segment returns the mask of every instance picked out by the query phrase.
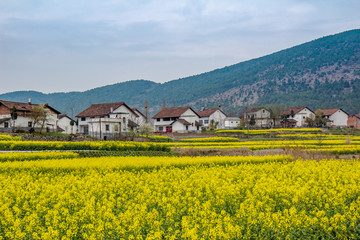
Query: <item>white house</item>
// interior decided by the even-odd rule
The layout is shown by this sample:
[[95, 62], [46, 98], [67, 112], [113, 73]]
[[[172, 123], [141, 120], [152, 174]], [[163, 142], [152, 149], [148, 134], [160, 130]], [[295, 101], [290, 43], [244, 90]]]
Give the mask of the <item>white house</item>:
[[239, 117], [226, 117], [224, 121], [225, 130], [226, 129], [234, 129], [238, 128], [239, 125], [241, 120], [240, 119]]
[[190, 132], [200, 132], [202, 125], [199, 121], [201, 117], [190, 107], [177, 107], [175, 108], [163, 108], [160, 112], [153, 116], [154, 122], [154, 128], [155, 132], [164, 132], [162, 133], [177, 132], [181, 133]]
[[321, 109], [321, 110], [324, 114], [323, 116], [327, 119], [331, 121], [331, 125], [333, 126], [340, 127], [346, 127], [347, 125], [349, 114], [340, 108], [334, 108], [330, 109]]
[[[57, 125], [58, 129], [57, 130], [58, 132], [62, 132], [68, 134], [75, 134], [77, 131], [77, 126], [74, 120], [65, 114], [60, 114], [62, 115], [58, 115], [58, 120]], [[73, 125], [71, 125], [71, 122], [73, 122]]]
[[299, 127], [303, 127], [307, 125], [305, 120], [307, 119], [305, 118], [310, 118], [314, 119], [315, 118], [315, 114], [312, 110], [305, 106], [301, 106], [303, 107], [292, 107], [285, 110], [281, 115], [286, 117], [289, 123], [291, 124], [290, 127], [294, 126]]
[[270, 112], [266, 109], [263, 107], [256, 107], [246, 111], [244, 115], [248, 122], [252, 117], [253, 117], [255, 121], [255, 126], [260, 127], [271, 127], [273, 123], [272, 119], [270, 117]]
[[96, 137], [103, 139], [118, 137], [130, 130], [134, 130], [141, 125], [137, 124], [139, 120], [139, 116], [127, 105], [123, 102], [117, 102], [113, 103], [109, 103], [93, 104], [88, 108], [83, 111], [76, 116], [78, 119], [78, 127], [79, 133]]
[[[38, 106], [40, 104], [35, 104], [31, 103], [31, 99], [29, 99], [28, 103], [14, 102], [10, 101], [0, 100], [0, 131], [9, 131], [13, 128], [15, 130], [29, 131], [30, 129], [34, 127], [34, 121], [30, 118], [32, 110], [34, 106]], [[56, 117], [61, 113], [47, 104], [43, 104], [47, 112], [47, 116], [46, 120], [44, 124], [43, 130], [49, 132], [56, 132], [57, 126], [57, 122], [58, 118]], [[11, 116], [11, 110], [15, 107], [17, 114], [17, 119], [12, 121]], [[36, 130], [40, 129], [40, 124], [35, 125]]]
[[199, 123], [200, 122], [205, 127], [209, 127], [212, 122], [217, 129], [224, 129], [225, 127], [225, 118], [228, 116], [219, 108], [214, 108], [212, 109], [204, 109], [200, 111], [197, 112], [197, 113], [200, 117]]

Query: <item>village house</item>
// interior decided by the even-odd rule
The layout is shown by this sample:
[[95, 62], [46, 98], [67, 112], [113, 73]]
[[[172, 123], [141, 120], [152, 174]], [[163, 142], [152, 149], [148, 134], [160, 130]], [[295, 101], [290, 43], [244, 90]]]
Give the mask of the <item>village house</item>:
[[239, 127], [240, 123], [240, 121], [241, 121], [239, 117], [226, 117], [224, 121], [224, 128], [227, 129], [237, 129]]
[[60, 114], [62, 115], [58, 115], [57, 130], [57, 132], [60, 132], [68, 134], [75, 134], [77, 131], [77, 126], [74, 120], [65, 114]]
[[[12, 130], [17, 131], [28, 131], [35, 127], [35, 130], [39, 130], [41, 127], [39, 123], [34, 126], [33, 118], [31, 120], [31, 112], [34, 106], [38, 106], [40, 104], [35, 104], [31, 103], [31, 99], [29, 99], [28, 103], [16, 102], [10, 101], [0, 100], [0, 131], [7, 131], [7, 132]], [[45, 109], [47, 109], [47, 116], [43, 126], [43, 130], [49, 132], [56, 132], [57, 128], [57, 122], [58, 118], [56, 117], [61, 113], [47, 104], [44, 104]], [[17, 114], [16, 120], [11, 120], [11, 111], [15, 107]]]
[[263, 107], [254, 107], [254, 108], [247, 110], [244, 115], [248, 123], [252, 117], [255, 121], [255, 127], [259, 127], [263, 128], [265, 127], [267, 128], [272, 126], [273, 122], [271, 118], [270, 117], [270, 112], [266, 109]]
[[131, 130], [136, 130], [140, 126], [141, 122], [140, 116], [131, 108], [123, 102], [116, 102], [114, 103], [109, 103], [93, 104], [88, 108], [83, 111], [76, 116], [78, 119], [78, 127], [79, 133], [96, 137], [103, 139], [118, 137]]
[[201, 117], [190, 107], [178, 107], [174, 108], [163, 108], [160, 112], [153, 116], [154, 122], [154, 128], [155, 132], [167, 133], [176, 132], [182, 133], [191, 132], [200, 132], [202, 125], [199, 121]]
[[285, 110], [281, 115], [281, 116], [285, 117], [285, 121], [284, 123], [285, 127], [302, 127], [307, 126], [306, 122], [306, 118], [310, 118], [313, 119], [315, 118], [315, 114], [312, 110], [305, 106], [301, 106], [303, 107], [291, 107]]
[[331, 109], [319, 109], [323, 112], [323, 116], [326, 120], [330, 121], [330, 126], [341, 127], [347, 127], [348, 117], [350, 115], [340, 108], [333, 108]]
[[197, 112], [197, 113], [200, 117], [199, 123], [200, 122], [203, 126], [204, 127], [208, 128], [210, 127], [220, 129], [224, 129], [225, 127], [225, 118], [228, 116], [219, 108], [215, 108], [211, 109], [202, 109], [202, 110]]
[[352, 115], [349, 115], [347, 123], [347, 126], [351, 128], [360, 129], [360, 117], [359, 117], [354, 114], [350, 114]]

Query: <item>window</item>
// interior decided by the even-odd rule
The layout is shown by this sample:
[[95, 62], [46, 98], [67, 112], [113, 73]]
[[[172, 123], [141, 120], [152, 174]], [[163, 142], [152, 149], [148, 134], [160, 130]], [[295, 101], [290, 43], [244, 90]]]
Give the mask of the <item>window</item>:
[[124, 116], [123, 118], [123, 122], [125, 125], [126, 121], [126, 118]]
[[9, 123], [8, 122], [4, 122], [4, 128], [8, 128], [9, 127]]
[[119, 131], [119, 127], [116, 123], [116, 125], [114, 125], [114, 131], [117, 131], [115, 132]]
[[159, 127], [159, 131], [163, 131], [163, 127]]
[[160, 122], [160, 118], [157, 118], [157, 122]]
[[86, 119], [87, 118], [83, 117], [82, 116], [81, 121], [85, 121]]
[[188, 126], [186, 126], [186, 130], [188, 130]]
[[203, 120], [199, 120], [199, 121], [202, 125], [203, 121]]
[[28, 127], [32, 127], [32, 122], [28, 122]]
[[208, 124], [209, 122], [209, 120], [204, 120], [204, 124]]
[[164, 118], [163, 121], [170, 121], [170, 118]]
[[105, 126], [105, 130], [108, 131], [110, 130], [110, 128], [109, 124], [106, 124]]

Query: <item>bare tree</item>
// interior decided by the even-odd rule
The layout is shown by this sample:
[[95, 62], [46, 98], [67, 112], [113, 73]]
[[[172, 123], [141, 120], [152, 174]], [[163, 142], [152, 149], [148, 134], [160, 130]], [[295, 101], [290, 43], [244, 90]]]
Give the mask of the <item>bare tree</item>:
[[50, 112], [49, 109], [46, 108], [44, 104], [40, 104], [38, 105], [34, 105], [32, 108], [30, 115], [30, 119], [31, 119], [33, 123], [33, 127], [35, 130], [36, 125], [39, 124], [41, 125], [40, 132], [41, 133], [44, 126], [47, 120], [48, 116]]

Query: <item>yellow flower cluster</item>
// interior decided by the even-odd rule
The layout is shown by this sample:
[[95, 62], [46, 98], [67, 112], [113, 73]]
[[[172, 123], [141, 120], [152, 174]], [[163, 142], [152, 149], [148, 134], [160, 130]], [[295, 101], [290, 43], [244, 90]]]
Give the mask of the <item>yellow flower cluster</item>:
[[[360, 233], [360, 197], [360, 161], [317, 161], [265, 162], [261, 164], [204, 165], [196, 163], [182, 167], [171, 166], [147, 169], [125, 168], [121, 165], [124, 161], [138, 162], [133, 158], [101, 159], [79, 159], [58, 161], [16, 162], [0, 163], [0, 224], [0, 238], [5, 239], [356, 239]], [[152, 162], [160, 161], [161, 158], [140, 158], [137, 160]], [[178, 162], [187, 161], [187, 158], [178, 158]], [[201, 162], [203, 158], [195, 158]], [[99, 161], [98, 165], [91, 162]], [[164, 164], [169, 159], [164, 158]]]
[[158, 135], [140, 135], [140, 137], [148, 138], [152, 141], [172, 141], [172, 139], [170, 137]]
[[31, 160], [50, 159], [60, 159], [71, 158], [75, 158], [79, 156], [79, 154], [72, 152], [1, 152], [0, 155], [0, 162], [11, 161], [26, 161]]
[[104, 150], [111, 151], [134, 150], [139, 150], [144, 151], [148, 150], [157, 151], [169, 151], [169, 149], [164, 145], [154, 143], [136, 142], [107, 141], [93, 141], [71, 142], [47, 141], [0, 141], [0, 150], [27, 150], [31, 151], [36, 150]]
[[360, 136], [346, 135], [336, 135], [318, 134], [278, 134], [277, 137], [286, 138], [298, 138], [315, 139], [319, 139], [319, 138], [328, 140], [343, 139], [348, 139], [360, 141]]
[[21, 137], [8, 135], [0, 135], [0, 141], [20, 141], [21, 139]]
[[258, 130], [220, 130], [215, 133], [240, 133], [244, 134], [257, 135], [268, 134], [272, 132], [322, 132], [322, 129], [318, 128], [282, 128], [278, 129], [274, 129]]
[[228, 137], [210, 137], [208, 138], [197, 138], [185, 139], [181, 139], [180, 142], [235, 142], [240, 140], [238, 138]]
[[339, 138], [333, 139], [324, 139], [320, 138], [318, 139], [278, 140], [258, 141], [227, 142], [187, 142], [167, 143], [163, 143], [164, 145], [172, 147], [189, 148], [217, 148], [221, 149], [228, 148], [241, 148], [245, 147], [254, 150], [266, 149], [287, 148], [292, 148], [303, 149], [327, 151], [336, 153], [338, 150], [331, 151], [331, 149], [337, 149], [342, 148], [346, 149], [346, 153], [355, 153], [359, 152], [360, 142], [356, 139], [349, 142], [348, 138], [343, 139]]

